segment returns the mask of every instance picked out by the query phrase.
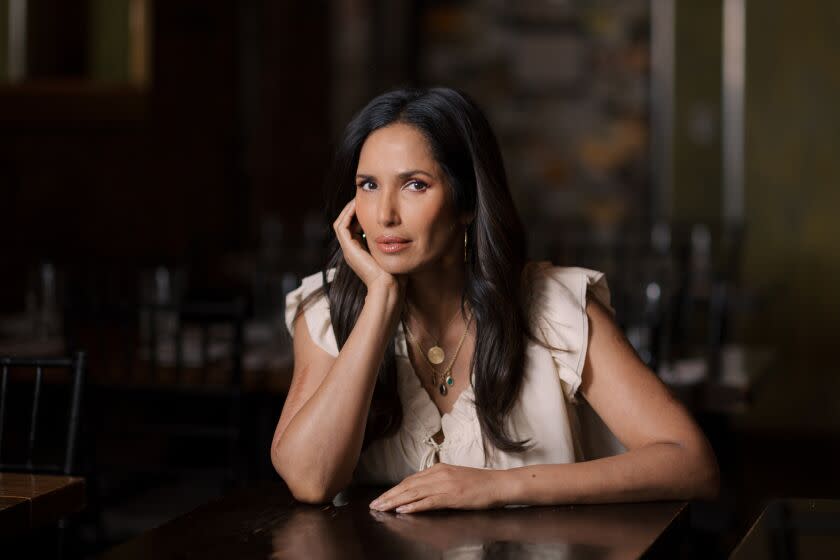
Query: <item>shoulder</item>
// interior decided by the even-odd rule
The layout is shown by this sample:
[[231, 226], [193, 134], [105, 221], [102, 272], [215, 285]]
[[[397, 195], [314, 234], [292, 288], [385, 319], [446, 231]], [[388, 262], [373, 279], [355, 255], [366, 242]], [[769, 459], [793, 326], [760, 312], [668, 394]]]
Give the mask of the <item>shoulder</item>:
[[576, 318], [585, 311], [587, 304], [587, 296], [591, 295], [594, 299], [611, 313], [614, 313], [610, 300], [610, 293], [606, 276], [601, 272], [585, 268], [556, 266], [549, 261], [532, 261], [526, 265], [523, 275], [531, 315], [546, 315], [555, 320], [562, 320], [566, 317]]
[[327, 295], [322, 289], [325, 284], [333, 281], [336, 269], [333, 268], [307, 276], [302, 280], [300, 286], [287, 294], [285, 300], [285, 322], [290, 334], [294, 336], [294, 321], [300, 314], [304, 317], [312, 340], [333, 356], [338, 355], [338, 350], [331, 322], [329, 302]]
[[610, 315], [614, 314], [610, 302], [610, 294], [605, 275], [601, 272], [579, 267], [566, 267], [556, 266], [547, 261], [529, 262], [523, 274], [531, 333], [550, 353], [569, 400], [573, 401], [580, 384], [587, 348], [593, 303]]
[[335, 268], [331, 268], [324, 271], [319, 271], [303, 278], [300, 285], [298, 287], [287, 294], [287, 297], [296, 297], [300, 295], [304, 298], [320, 288], [324, 285], [324, 280], [326, 277], [326, 283], [332, 282], [334, 278], [336, 270]]

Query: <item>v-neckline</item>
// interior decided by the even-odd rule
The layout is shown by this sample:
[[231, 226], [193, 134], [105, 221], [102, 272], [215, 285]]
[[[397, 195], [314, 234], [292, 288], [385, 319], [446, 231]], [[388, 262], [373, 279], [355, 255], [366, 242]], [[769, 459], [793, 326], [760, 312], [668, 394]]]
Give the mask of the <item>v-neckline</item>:
[[[395, 345], [395, 352], [398, 357], [404, 358], [407, 363], [411, 376], [415, 382], [416, 388], [422, 392], [424, 396], [437, 412], [441, 421], [441, 432], [443, 429], [442, 422], [445, 417], [451, 417], [462, 401], [465, 393], [471, 389], [471, 371], [468, 377], [468, 384], [462, 389], [454, 402], [449, 412], [442, 412], [434, 400], [422, 384], [408, 354], [405, 333], [401, 321], [397, 326]], [[446, 435], [444, 432], [444, 442], [447, 440]]]

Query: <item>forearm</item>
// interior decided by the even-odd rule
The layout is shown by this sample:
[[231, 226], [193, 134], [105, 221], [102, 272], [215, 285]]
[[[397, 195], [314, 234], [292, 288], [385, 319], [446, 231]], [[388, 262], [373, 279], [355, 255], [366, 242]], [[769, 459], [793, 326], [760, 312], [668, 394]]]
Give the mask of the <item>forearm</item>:
[[569, 464], [547, 464], [522, 467], [501, 471], [501, 503], [507, 504], [543, 505], [569, 503], [598, 503], [711, 498], [717, 493], [718, 471], [714, 458], [709, 456], [710, 451], [695, 451], [674, 443], [657, 443], [628, 451], [619, 455], [596, 460]]
[[332, 367], [316, 391], [293, 417], [272, 450], [272, 459], [278, 472], [294, 490], [295, 486], [303, 488], [302, 493], [310, 496], [312, 501], [320, 501], [336, 493], [349, 482], [361, 451], [366, 422], [377, 374], [386, 346], [391, 343], [399, 311], [396, 292], [376, 290], [369, 292], [357, 322]]

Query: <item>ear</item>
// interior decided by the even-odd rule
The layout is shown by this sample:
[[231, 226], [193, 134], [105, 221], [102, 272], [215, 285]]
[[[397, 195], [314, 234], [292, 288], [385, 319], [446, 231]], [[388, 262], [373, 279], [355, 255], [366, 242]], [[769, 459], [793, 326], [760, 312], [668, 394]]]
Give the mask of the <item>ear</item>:
[[460, 222], [463, 227], [467, 227], [472, 224], [475, 218], [474, 211], [469, 213], [463, 213], [460, 218]]

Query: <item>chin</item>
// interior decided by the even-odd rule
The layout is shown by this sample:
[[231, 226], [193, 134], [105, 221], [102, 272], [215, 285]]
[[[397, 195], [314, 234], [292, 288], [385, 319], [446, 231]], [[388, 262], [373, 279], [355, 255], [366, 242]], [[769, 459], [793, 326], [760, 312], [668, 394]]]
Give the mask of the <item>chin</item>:
[[400, 275], [409, 274], [418, 268], [412, 259], [409, 259], [404, 256], [376, 256], [375, 259], [381, 268], [386, 272], [393, 275]]

